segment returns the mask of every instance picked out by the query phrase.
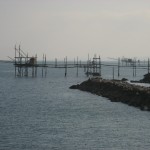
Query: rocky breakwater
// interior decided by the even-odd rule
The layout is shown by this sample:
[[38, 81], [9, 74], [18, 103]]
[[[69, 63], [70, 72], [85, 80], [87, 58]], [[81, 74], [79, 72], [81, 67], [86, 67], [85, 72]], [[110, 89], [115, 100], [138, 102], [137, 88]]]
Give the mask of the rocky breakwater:
[[71, 86], [70, 89], [78, 89], [83, 91], [87, 91], [97, 95], [109, 98], [112, 102], [120, 102], [133, 106], [138, 107], [142, 110], [149, 110], [150, 112], [150, 88], [131, 84], [123, 81], [118, 80], [114, 80], [96, 79], [90, 79], [86, 81], [85, 81], [80, 84]]

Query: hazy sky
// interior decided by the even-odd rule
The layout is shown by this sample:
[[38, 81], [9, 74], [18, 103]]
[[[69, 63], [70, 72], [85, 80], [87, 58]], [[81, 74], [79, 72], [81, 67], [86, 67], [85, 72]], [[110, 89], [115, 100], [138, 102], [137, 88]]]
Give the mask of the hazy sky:
[[43, 53], [47, 53], [47, 59], [52, 60], [56, 57], [62, 60], [67, 55], [69, 60], [79, 56], [80, 59], [87, 59], [88, 52], [92, 56], [95, 54], [99, 55], [103, 58], [112, 57], [116, 58], [117, 57], [150, 57], [149, 53], [150, 51], [150, 0], [0, 0], [0, 59], [7, 59], [7, 56], [14, 57], [14, 46], [21, 44], [21, 48], [30, 55], [38, 54], [39, 58], [41, 58]]

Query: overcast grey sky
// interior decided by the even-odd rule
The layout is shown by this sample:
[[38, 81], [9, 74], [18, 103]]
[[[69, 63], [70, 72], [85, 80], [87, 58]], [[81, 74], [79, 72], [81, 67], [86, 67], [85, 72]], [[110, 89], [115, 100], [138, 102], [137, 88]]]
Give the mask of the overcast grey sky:
[[14, 57], [14, 48], [15, 44], [19, 45], [21, 42], [21, 48], [30, 55], [38, 54], [41, 58], [43, 53], [47, 53], [47, 59], [52, 60], [56, 57], [63, 60], [66, 55], [70, 60], [77, 56], [81, 59], [87, 59], [88, 52], [92, 56], [95, 54], [99, 55], [103, 58], [114, 57], [114, 58], [123, 56], [128, 57], [148, 57], [150, 49], [150, 0], [0, 0], [0, 59], [7, 59], [7, 56]]

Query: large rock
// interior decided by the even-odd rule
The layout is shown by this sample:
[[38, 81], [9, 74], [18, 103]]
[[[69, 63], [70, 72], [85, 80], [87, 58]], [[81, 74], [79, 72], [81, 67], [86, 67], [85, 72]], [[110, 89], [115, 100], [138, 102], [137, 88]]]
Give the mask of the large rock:
[[145, 83], [150, 83], [150, 73], [146, 74], [145, 74], [143, 79], [139, 81]]

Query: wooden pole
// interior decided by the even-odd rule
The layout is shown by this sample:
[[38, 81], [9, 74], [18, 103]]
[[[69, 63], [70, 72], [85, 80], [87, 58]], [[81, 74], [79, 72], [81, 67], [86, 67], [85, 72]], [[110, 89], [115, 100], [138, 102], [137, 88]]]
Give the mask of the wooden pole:
[[133, 63], [133, 78], [135, 76], [134, 65], [134, 60]]
[[20, 52], [20, 44], [19, 47], [19, 59], [21, 64], [21, 60], [20, 55], [21, 57]]
[[101, 77], [101, 59], [99, 55], [99, 74]]
[[20, 44], [19, 47], [19, 61], [20, 65], [19, 70], [19, 76], [21, 76], [21, 57], [20, 48]]
[[88, 77], [89, 71], [89, 54], [88, 54], [87, 67], [87, 73], [86, 71]]
[[46, 53], [45, 55], [45, 65], [44, 63], [45, 69], [45, 78], [47, 74], [47, 68], [46, 63], [47, 65], [46, 60]]
[[150, 68], [149, 57], [148, 59], [148, 74], [149, 72], [149, 66]]
[[88, 77], [88, 73], [89, 69], [88, 71], [89, 67], [89, 61], [87, 59], [87, 65], [86, 63], [87, 68], [86, 66], [86, 73]]
[[95, 53], [95, 68], [97, 74], [97, 57]]
[[67, 55], [66, 57], [66, 76], [67, 74]]
[[64, 59], [65, 69], [65, 78], [67, 75], [67, 55]]
[[77, 58], [77, 78], [78, 76], [78, 56]]
[[46, 55], [45, 53], [45, 57], [44, 60], [46, 66]]
[[88, 77], [89, 75], [92, 71], [92, 62], [90, 57], [88, 64], [89, 68], [88, 69]]
[[93, 59], [92, 63], [93, 69], [93, 73], [95, 73], [95, 65], [94, 56]]
[[113, 81], [114, 79], [114, 66], [113, 68]]
[[120, 75], [120, 58], [118, 58], [118, 78]]
[[35, 66], [36, 64], [35, 69], [35, 75], [37, 78], [37, 53], [35, 56]]
[[44, 59], [44, 53], [43, 55], [42, 66], [42, 78], [43, 76], [43, 71]]
[[[27, 55], [27, 63], [29, 63], [28, 60], [29, 62], [28, 57], [28, 52]], [[27, 77], [28, 75], [28, 66], [27, 68]]]
[[134, 61], [135, 64], [135, 78], [136, 76], [136, 59], [134, 60], [135, 62]]
[[55, 68], [57, 68], [57, 58], [55, 58]]

